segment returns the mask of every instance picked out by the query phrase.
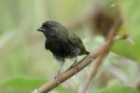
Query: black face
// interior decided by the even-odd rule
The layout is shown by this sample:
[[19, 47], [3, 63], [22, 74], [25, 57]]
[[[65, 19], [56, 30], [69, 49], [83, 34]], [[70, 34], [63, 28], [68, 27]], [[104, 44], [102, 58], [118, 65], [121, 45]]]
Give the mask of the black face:
[[54, 21], [47, 21], [45, 22], [44, 22], [40, 28], [36, 30], [39, 31], [40, 31], [44, 33], [46, 37], [50, 37], [58, 35], [56, 34], [60, 26], [60, 24], [58, 22]]
[[40, 28], [36, 30], [43, 32], [45, 32], [49, 29], [59, 28], [60, 24], [58, 22], [54, 21], [48, 21], [44, 22]]

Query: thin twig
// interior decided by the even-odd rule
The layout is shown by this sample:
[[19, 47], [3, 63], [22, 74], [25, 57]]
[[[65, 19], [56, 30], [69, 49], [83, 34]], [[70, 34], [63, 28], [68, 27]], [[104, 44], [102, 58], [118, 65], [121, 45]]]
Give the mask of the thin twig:
[[86, 92], [88, 89], [90, 85], [92, 80], [93, 80], [96, 75], [97, 72], [99, 68], [102, 64], [103, 63], [104, 55], [102, 55], [98, 57], [96, 61], [95, 68], [94, 67], [90, 74], [86, 83], [86, 84], [81, 93], [86, 93]]
[[92, 81], [96, 75], [97, 72], [100, 66], [102, 65], [104, 57], [107, 55], [108, 55], [110, 47], [112, 46], [114, 39], [115, 36], [121, 24], [121, 21], [119, 20], [120, 21], [116, 21], [116, 22], [112, 27], [109, 32], [110, 32], [107, 38], [107, 39], [106, 43], [107, 41], [107, 46], [103, 48], [105, 49], [102, 51], [102, 52], [99, 56], [95, 65], [95, 69], [94, 67], [93, 69], [89, 75], [89, 77], [86, 84], [85, 85], [84, 89], [83, 87], [82, 93], [86, 93], [86, 92], [90, 86]]

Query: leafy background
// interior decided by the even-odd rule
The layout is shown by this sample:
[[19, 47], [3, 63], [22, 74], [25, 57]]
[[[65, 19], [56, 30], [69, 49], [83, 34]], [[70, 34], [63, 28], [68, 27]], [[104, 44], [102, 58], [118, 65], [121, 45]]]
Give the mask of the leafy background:
[[[58, 68], [58, 65], [54, 59], [53, 60], [52, 54], [44, 49], [44, 43], [45, 37], [41, 34], [35, 30], [40, 26], [42, 22], [52, 19], [58, 21], [64, 25], [68, 26], [75, 22], [75, 20], [79, 20], [85, 18], [89, 13], [93, 12], [92, 9], [94, 5], [94, 0], [1, 0], [0, 7], [0, 19], [1, 17], [0, 26], [0, 92], [3, 93], [26, 93], [30, 91], [53, 78]], [[121, 41], [117, 41], [113, 47], [113, 52], [111, 52], [104, 62], [104, 63], [96, 77], [96, 81], [92, 85], [88, 92], [91, 93], [139, 93], [139, 91], [134, 88], [138, 84], [140, 76], [140, 64], [139, 66], [140, 58], [140, 42], [139, 38], [140, 34], [139, 29], [140, 31], [140, 17], [139, 19], [140, 13], [139, 11], [140, 7], [140, 0], [122, 0], [117, 2], [121, 7], [123, 13], [124, 19], [124, 26], [127, 32], [131, 36], [134, 41], [134, 45], [130, 43], [125, 40]], [[81, 90], [89, 73], [94, 65], [93, 63], [78, 74], [78, 75], [73, 77], [63, 84], [57, 88], [50, 92], [52, 93], [80, 93]], [[85, 23], [81, 28], [73, 29], [74, 33], [76, 33], [82, 40], [88, 51], [93, 50], [100, 46], [103, 42], [102, 37], [98, 36], [94, 38], [89, 33], [91, 29], [88, 25], [90, 24]], [[66, 65], [65, 63], [64, 69], [68, 68], [72, 60], [67, 60]], [[79, 57], [79, 61], [80, 59], [83, 57]]]

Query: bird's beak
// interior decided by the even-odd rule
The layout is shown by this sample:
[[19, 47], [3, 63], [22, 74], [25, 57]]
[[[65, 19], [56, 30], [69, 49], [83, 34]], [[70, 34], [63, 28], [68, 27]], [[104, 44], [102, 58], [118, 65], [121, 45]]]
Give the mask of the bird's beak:
[[37, 31], [45, 32], [46, 30], [45, 29], [41, 27], [42, 28], [37, 29]]

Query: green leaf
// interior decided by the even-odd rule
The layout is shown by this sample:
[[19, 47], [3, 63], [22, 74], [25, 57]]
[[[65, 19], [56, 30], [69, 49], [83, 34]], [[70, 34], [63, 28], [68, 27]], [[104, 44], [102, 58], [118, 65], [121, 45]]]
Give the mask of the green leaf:
[[113, 49], [113, 51], [119, 54], [132, 59], [136, 61], [140, 62], [140, 38], [139, 40], [140, 32], [140, 11], [139, 13], [140, 5], [139, 7], [140, 1], [138, 0], [137, 2], [132, 0], [128, 1], [129, 0], [121, 0], [120, 3], [121, 9], [122, 7], [122, 12], [124, 17], [124, 21], [125, 27], [128, 33], [133, 40], [134, 42], [134, 44], [132, 44], [126, 41], [127, 40], [123, 41], [117, 41], [114, 46]]
[[[140, 93], [139, 91], [128, 86], [123, 85], [123, 84], [118, 81], [112, 81], [112, 83], [111, 81], [107, 87], [100, 90], [96, 91], [96, 93]], [[92, 91], [92, 93], [93, 93], [93, 92]]]
[[19, 77], [14, 77], [7, 79], [4, 80], [0, 82], [0, 88], [7, 87], [12, 87], [25, 88], [35, 88], [46, 82], [46, 80], [44, 79], [34, 79], [21, 76], [17, 76]]

